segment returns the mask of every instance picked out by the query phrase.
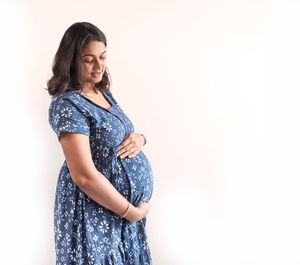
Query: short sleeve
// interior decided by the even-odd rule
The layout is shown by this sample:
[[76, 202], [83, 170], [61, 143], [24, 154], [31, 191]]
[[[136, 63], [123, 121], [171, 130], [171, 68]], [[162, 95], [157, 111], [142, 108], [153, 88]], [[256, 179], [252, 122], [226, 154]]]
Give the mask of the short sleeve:
[[50, 125], [56, 134], [59, 142], [61, 132], [72, 132], [81, 133], [90, 136], [90, 126], [88, 118], [84, 116], [83, 112], [75, 105], [69, 100], [65, 98], [57, 98], [52, 100], [49, 107], [48, 116], [48, 120]]

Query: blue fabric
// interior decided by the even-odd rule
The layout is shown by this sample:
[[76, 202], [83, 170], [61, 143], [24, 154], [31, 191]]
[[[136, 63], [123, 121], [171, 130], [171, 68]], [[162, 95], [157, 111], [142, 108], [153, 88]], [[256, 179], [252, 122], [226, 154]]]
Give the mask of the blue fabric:
[[[54, 210], [54, 222], [56, 265], [125, 265], [129, 264], [140, 265], [152, 265], [151, 255], [146, 232], [146, 217], [138, 221], [132, 222], [120, 217], [115, 213], [103, 207], [97, 203], [81, 190], [72, 179], [65, 159], [59, 172], [56, 190]], [[109, 90], [102, 93], [112, 106], [107, 109], [102, 107], [77, 91], [73, 90], [64, 93], [51, 100], [49, 108], [49, 122], [59, 141], [60, 133], [64, 131], [81, 133], [89, 136], [92, 159], [96, 167], [126, 199], [136, 206], [142, 202], [147, 202], [152, 197], [153, 183], [153, 173], [147, 157], [142, 150], [135, 156], [131, 158], [121, 158], [117, 156], [117, 151], [126, 134], [134, 131], [134, 126], [117, 102]]]

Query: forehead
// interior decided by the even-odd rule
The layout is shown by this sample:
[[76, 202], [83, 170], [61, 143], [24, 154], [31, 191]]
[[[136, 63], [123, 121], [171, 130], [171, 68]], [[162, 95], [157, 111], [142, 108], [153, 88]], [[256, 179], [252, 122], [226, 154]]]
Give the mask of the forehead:
[[106, 52], [106, 48], [104, 43], [103, 42], [95, 41], [90, 41], [83, 49], [82, 53], [83, 57], [86, 56], [91, 56], [96, 55], [94, 56], [100, 55]]

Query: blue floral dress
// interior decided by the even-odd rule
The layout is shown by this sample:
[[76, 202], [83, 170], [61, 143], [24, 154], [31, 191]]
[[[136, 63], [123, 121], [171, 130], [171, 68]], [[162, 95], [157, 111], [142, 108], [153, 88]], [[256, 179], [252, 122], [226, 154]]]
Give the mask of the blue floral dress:
[[[138, 221], [131, 222], [124, 218], [120, 218], [117, 214], [101, 206], [81, 190], [72, 179], [65, 159], [59, 172], [56, 189], [54, 211], [54, 224], [56, 265], [125, 265], [129, 264], [142, 265], [151, 265], [152, 261], [146, 231], [146, 217]], [[110, 91], [103, 91], [103, 95], [112, 106], [108, 108], [103, 108], [76, 90], [72, 90], [63, 93], [52, 99], [49, 108], [48, 120], [59, 141], [60, 133], [64, 131], [81, 133], [89, 136], [92, 159], [96, 167], [128, 201], [135, 206], [142, 202], [146, 202], [151, 199], [153, 188], [153, 176], [151, 167], [145, 154], [141, 151], [135, 156], [131, 158], [121, 158], [117, 156], [117, 151], [125, 135], [134, 131], [134, 125], [122, 110]]]

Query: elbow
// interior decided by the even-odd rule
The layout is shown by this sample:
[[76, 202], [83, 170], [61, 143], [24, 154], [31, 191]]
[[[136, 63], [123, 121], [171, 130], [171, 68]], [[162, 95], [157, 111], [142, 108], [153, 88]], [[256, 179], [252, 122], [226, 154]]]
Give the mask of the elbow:
[[77, 171], [74, 172], [70, 171], [70, 174], [73, 181], [75, 183], [81, 188], [89, 187], [89, 185], [94, 185], [94, 181], [95, 179], [99, 179], [99, 173], [96, 169], [94, 170], [89, 170], [84, 172], [80, 171], [81, 172]]
[[76, 178], [76, 182], [74, 181], [80, 188], [83, 188], [87, 186], [88, 179], [85, 177], [84, 176]]
[[78, 175], [72, 174], [70, 173], [72, 179], [74, 183], [78, 185], [81, 189], [81, 187], [86, 187], [88, 183], [88, 178], [86, 176], [82, 175]]

